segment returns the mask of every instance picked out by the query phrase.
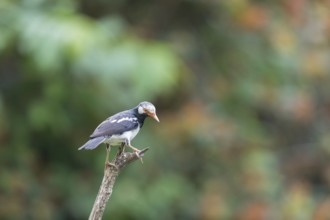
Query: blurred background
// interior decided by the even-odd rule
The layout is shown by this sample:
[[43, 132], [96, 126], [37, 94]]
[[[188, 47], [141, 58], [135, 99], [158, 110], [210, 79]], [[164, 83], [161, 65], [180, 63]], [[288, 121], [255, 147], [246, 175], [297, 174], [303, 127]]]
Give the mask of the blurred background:
[[105, 146], [92, 151], [77, 151], [100, 122], [116, 112], [134, 107], [141, 101], [148, 100], [156, 105], [160, 123], [148, 119], [132, 145], [139, 148], [150, 147], [143, 164], [136, 162], [125, 168], [117, 180], [103, 219], [138, 220], [200, 219], [207, 220], [330, 220], [330, 214], [330, 98], [330, 0], [309, 1], [305, 0], [267, 1], [237, 0], [228, 1], [214, 0], [168, 0], [164, 1], [102, 0], [0, 0], [0, 219], [73, 219], [87, 219], [102, 180], [105, 157]]

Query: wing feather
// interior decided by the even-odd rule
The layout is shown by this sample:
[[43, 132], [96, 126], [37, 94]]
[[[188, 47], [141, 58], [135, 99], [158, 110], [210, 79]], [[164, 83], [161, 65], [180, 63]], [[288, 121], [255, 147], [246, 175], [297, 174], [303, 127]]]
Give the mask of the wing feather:
[[139, 126], [137, 119], [137, 118], [127, 112], [122, 112], [110, 117], [101, 123], [95, 130], [90, 137], [90, 138], [94, 138], [102, 136], [107, 136], [109, 137], [113, 135], [119, 135], [127, 131], [135, 129]]

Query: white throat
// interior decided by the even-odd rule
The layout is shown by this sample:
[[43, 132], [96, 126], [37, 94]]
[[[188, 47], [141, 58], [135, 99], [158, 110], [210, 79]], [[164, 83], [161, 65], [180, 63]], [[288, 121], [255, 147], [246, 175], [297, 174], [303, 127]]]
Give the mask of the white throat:
[[143, 107], [139, 106], [138, 109], [138, 113], [140, 114], [144, 114], [145, 113]]

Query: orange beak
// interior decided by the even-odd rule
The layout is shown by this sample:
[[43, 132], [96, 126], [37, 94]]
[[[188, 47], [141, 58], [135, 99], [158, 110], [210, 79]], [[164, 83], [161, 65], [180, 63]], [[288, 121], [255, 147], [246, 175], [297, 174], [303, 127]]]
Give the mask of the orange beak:
[[158, 122], [160, 122], [156, 114], [155, 113], [152, 113], [148, 114], [148, 115], [153, 118]]

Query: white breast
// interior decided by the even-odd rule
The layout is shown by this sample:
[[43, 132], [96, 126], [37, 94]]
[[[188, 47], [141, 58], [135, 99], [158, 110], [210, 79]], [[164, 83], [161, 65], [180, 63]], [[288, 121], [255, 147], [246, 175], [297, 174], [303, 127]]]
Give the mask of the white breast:
[[139, 125], [136, 129], [129, 131], [122, 133], [124, 134], [118, 135], [113, 135], [108, 139], [104, 142], [111, 144], [111, 145], [115, 145], [119, 144], [123, 142], [127, 139], [130, 141], [136, 136], [140, 129]]

